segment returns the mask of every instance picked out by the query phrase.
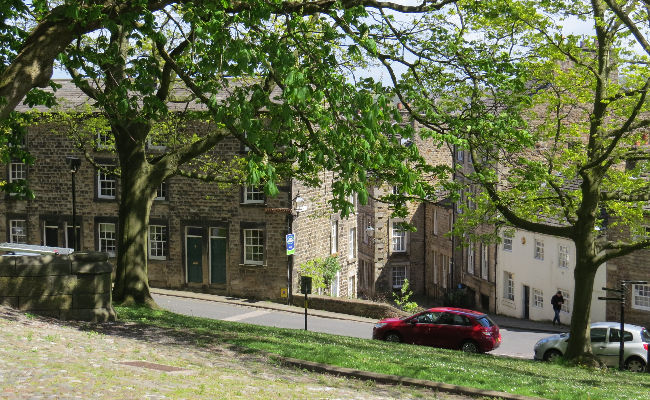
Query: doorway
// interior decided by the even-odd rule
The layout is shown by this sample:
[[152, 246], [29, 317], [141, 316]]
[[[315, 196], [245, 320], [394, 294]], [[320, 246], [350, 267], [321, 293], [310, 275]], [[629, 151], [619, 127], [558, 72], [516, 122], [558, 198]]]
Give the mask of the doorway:
[[210, 228], [210, 264], [211, 284], [226, 284], [226, 262], [227, 240], [227, 232], [226, 228]]
[[197, 283], [202, 283], [203, 279], [202, 275], [203, 269], [202, 263], [203, 257], [203, 247], [202, 249], [203, 239], [200, 234], [201, 232], [201, 228], [189, 227], [186, 230], [186, 251], [187, 279], [188, 282]]
[[529, 319], [530, 305], [530, 287], [526, 285], [523, 285], [523, 319]]

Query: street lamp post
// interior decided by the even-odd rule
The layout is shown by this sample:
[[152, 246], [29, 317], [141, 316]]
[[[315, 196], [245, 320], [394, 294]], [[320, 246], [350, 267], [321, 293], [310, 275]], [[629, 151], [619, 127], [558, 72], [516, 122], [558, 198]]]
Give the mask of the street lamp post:
[[73, 227], [72, 232], [73, 250], [78, 251], [77, 237], [76, 226], [76, 197], [75, 176], [81, 164], [81, 159], [74, 157], [66, 157], [66, 164], [69, 166], [72, 177], [72, 223]]
[[[299, 214], [307, 210], [307, 206], [304, 199], [300, 196], [299, 191], [296, 196], [292, 200], [292, 208], [288, 216], [289, 220], [289, 235], [293, 235], [293, 225], [294, 219], [298, 218]], [[294, 256], [293, 251], [288, 257], [288, 282], [287, 291], [288, 305], [292, 305], [292, 290], [293, 272]]]

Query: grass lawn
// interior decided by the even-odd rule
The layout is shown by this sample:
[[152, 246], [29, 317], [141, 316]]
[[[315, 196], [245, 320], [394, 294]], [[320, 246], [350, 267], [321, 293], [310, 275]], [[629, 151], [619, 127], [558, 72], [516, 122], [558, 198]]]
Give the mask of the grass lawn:
[[208, 339], [266, 351], [288, 357], [355, 369], [422, 379], [452, 384], [559, 400], [571, 399], [598, 400], [604, 399], [621, 400], [626, 399], [635, 400], [650, 399], [650, 374], [622, 372], [615, 370], [598, 370], [548, 363], [430, 348], [421, 346], [398, 344], [290, 329], [273, 328], [180, 315], [167, 311], [155, 311], [145, 308], [130, 308], [116, 307], [119, 319], [181, 330], [204, 336], [196, 344]]

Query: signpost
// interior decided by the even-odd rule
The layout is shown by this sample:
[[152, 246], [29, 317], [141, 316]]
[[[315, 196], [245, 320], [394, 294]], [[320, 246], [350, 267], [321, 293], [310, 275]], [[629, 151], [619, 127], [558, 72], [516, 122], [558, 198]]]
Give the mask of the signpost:
[[[618, 293], [621, 297], [598, 297], [599, 300], [604, 300], [619, 301], [621, 306], [620, 315], [620, 324], [619, 347], [619, 370], [624, 371], [624, 341], [625, 333], [624, 329], [625, 309], [625, 301], [626, 299], [625, 294], [628, 289], [626, 285], [633, 284], [647, 284], [647, 281], [621, 280], [621, 289], [616, 289], [603, 287], [602, 290]], [[649, 371], [648, 364], [650, 360], [650, 348], [649, 346], [648, 354], [646, 358], [646, 371]]]
[[312, 293], [312, 277], [306, 276], [302, 276], [301, 279], [301, 291], [305, 296], [304, 304], [305, 312], [305, 329], [307, 332], [307, 317], [308, 299], [307, 295]]

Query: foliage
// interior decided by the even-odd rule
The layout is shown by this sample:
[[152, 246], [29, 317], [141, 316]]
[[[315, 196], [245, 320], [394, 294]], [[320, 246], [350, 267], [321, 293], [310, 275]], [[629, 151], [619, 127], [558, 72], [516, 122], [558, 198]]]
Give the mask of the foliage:
[[411, 290], [409, 290], [409, 283], [408, 279], [404, 279], [404, 283], [400, 289], [399, 294], [393, 291], [393, 300], [397, 305], [400, 309], [406, 312], [411, 313], [415, 312], [419, 307], [417, 303], [408, 301], [411, 295], [413, 294]]
[[298, 273], [299, 277], [306, 276], [312, 277], [312, 291], [317, 292], [320, 288], [324, 291], [328, 289], [334, 279], [341, 268], [338, 257], [334, 256], [329, 256], [325, 258], [315, 258], [305, 263], [301, 264]]
[[368, 339], [363, 339], [305, 331], [301, 329], [286, 329], [207, 319], [176, 314], [166, 311], [156, 311], [145, 308], [132, 308], [116, 307], [120, 320], [175, 329], [187, 335], [192, 334], [217, 341], [269, 352], [282, 356], [353, 369], [433, 381], [454, 385], [498, 391], [540, 398], [560, 400], [635, 400], [647, 397], [647, 374], [593, 369], [514, 358], [477, 354], [412, 345], [403, 345]]

